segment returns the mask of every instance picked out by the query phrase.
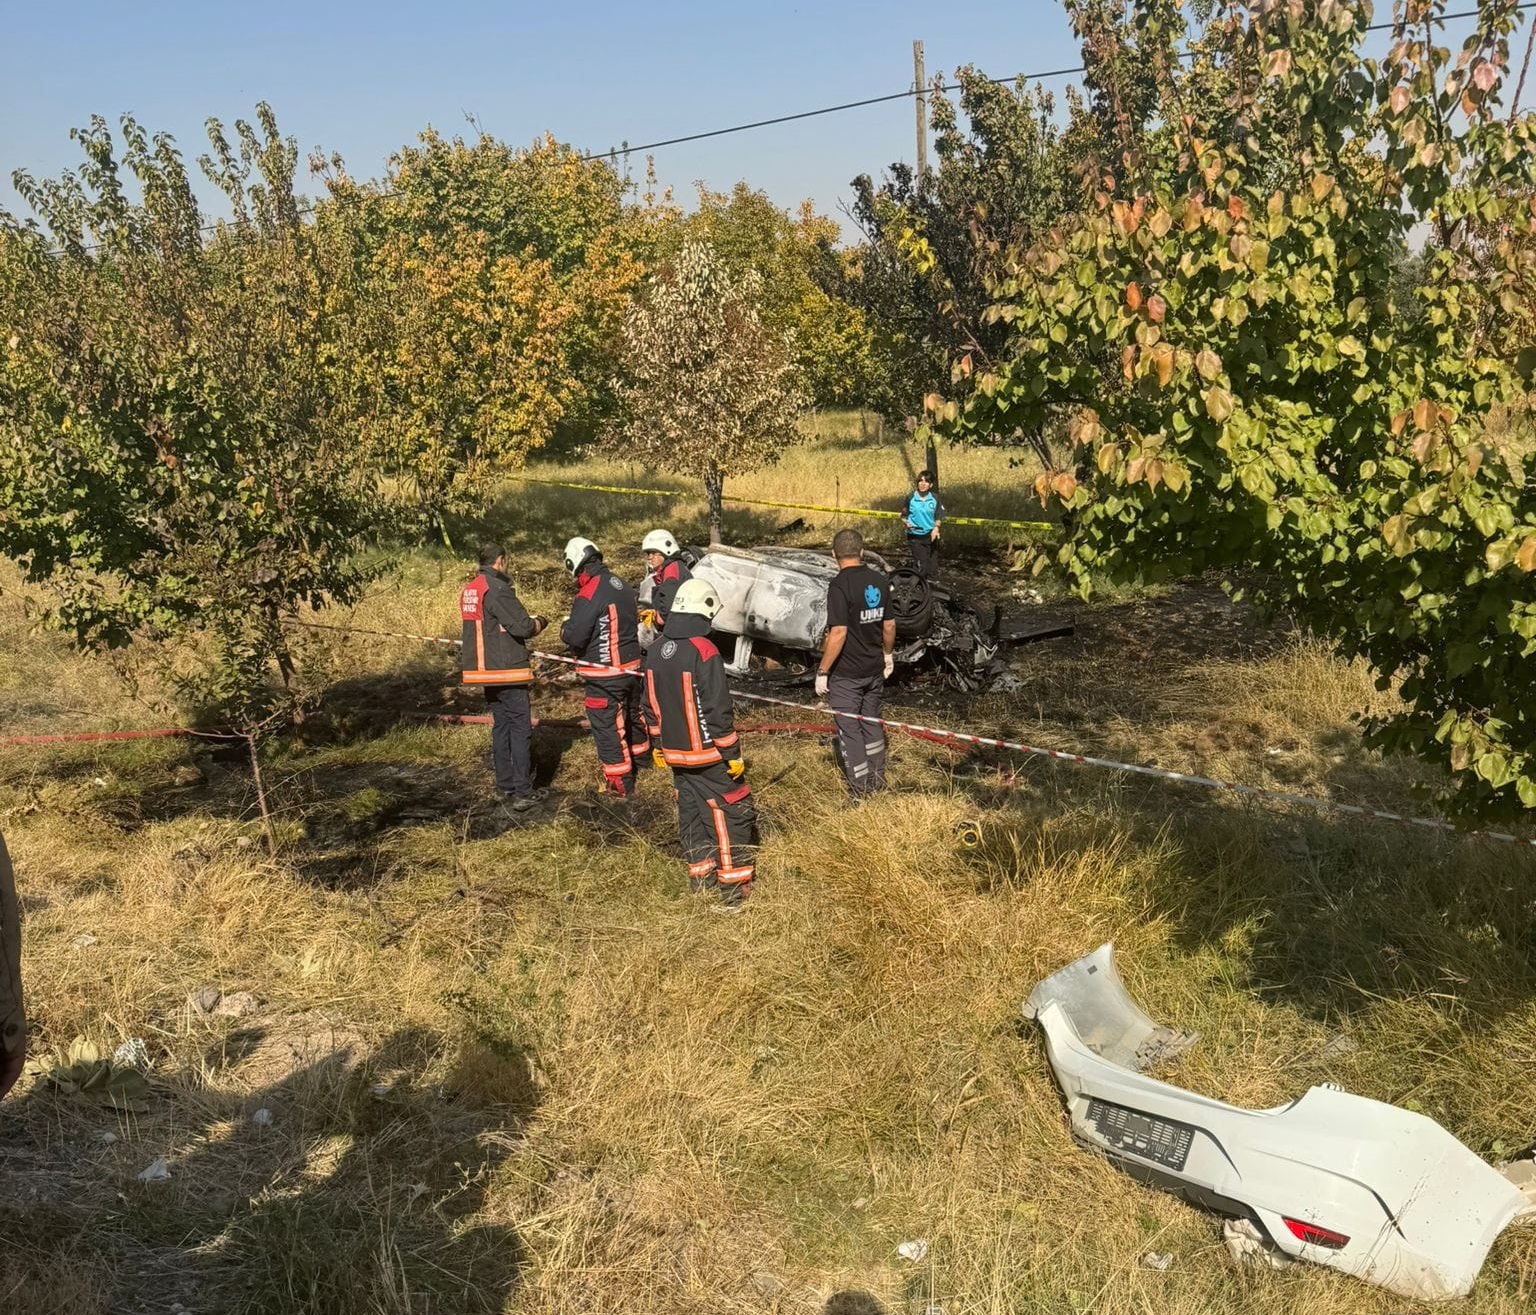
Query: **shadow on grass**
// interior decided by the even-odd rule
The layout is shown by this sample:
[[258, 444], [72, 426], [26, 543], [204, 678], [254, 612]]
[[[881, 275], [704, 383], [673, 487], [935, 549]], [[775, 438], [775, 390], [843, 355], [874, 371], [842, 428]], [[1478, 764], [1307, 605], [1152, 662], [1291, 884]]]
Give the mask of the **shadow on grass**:
[[[304, 726], [303, 740], [280, 736], [262, 746], [263, 780], [284, 858], [300, 877], [326, 889], [368, 889], [390, 875], [398, 858], [392, 832], [452, 822], [461, 840], [483, 840], [503, 834], [513, 824], [536, 825], [552, 816], [548, 809], [514, 819], [502, 812], [495, 792], [488, 725], [465, 725], [460, 733], [476, 747], [472, 762], [418, 736], [437, 716], [486, 716], [483, 693], [458, 686], [444, 664], [428, 658], [388, 671], [332, 684]], [[105, 789], [89, 789], [93, 777], [104, 769], [99, 757], [43, 755], [48, 776], [89, 788], [79, 807], [126, 833], [192, 816], [255, 825], [261, 814], [246, 744], [213, 741], [160, 752], [159, 758], [117, 764]], [[534, 785], [551, 786], [570, 747], [589, 735], [573, 713], [560, 713], [560, 691], [540, 691], [550, 704], [539, 708], [530, 750]], [[199, 842], [190, 839], [184, 849], [194, 854]]]
[[[472, 1037], [460, 1044], [443, 1088], [421, 1088], [415, 1079], [444, 1047], [441, 1037], [408, 1027], [363, 1057], [344, 1044], [289, 1068], [246, 1096], [198, 1091], [179, 1101], [173, 1118], [151, 1108], [130, 1130], [136, 1146], [122, 1149], [107, 1167], [99, 1136], [82, 1148], [81, 1112], [38, 1084], [23, 1098], [0, 1107], [0, 1170], [12, 1190], [0, 1194], [0, 1255], [27, 1256], [30, 1274], [8, 1297], [6, 1312], [161, 1312], [182, 1307], [241, 1315], [349, 1315], [362, 1310], [437, 1310], [486, 1315], [502, 1311], [518, 1285], [526, 1253], [514, 1229], [481, 1219], [489, 1185], [539, 1103], [531, 1054]], [[224, 1059], [237, 1069], [273, 1049], [273, 1039], [247, 1028], [244, 1043]], [[170, 1161], [170, 1181], [141, 1184], [132, 1171], [160, 1153]], [[26, 1148], [45, 1142], [53, 1148], [48, 1177], [29, 1175]], [[81, 1275], [98, 1278], [94, 1301], [80, 1301]], [[84, 1114], [98, 1124], [118, 1126], [109, 1111]], [[250, 1119], [261, 1108], [272, 1114], [266, 1127]]]
[[1121, 837], [1158, 859], [1126, 896], [1143, 918], [1165, 920], [1180, 951], [1195, 956], [1212, 953], [1242, 965], [1246, 975], [1233, 983], [1328, 1027], [1344, 1026], [1386, 1001], [1415, 1002], [1441, 1013], [1450, 1027], [1473, 1032], [1496, 1027], [1536, 999], [1536, 858], [1517, 846], [1332, 813], [1274, 808], [1195, 787], [1008, 755], [977, 755], [956, 765], [955, 784], [988, 818], [973, 858], [981, 886], [1013, 884], [1034, 862], [1069, 864], [1083, 851]]
[[845, 1289], [832, 1294], [823, 1307], [821, 1315], [886, 1315], [887, 1308], [874, 1296], [866, 1291], [857, 1289]]

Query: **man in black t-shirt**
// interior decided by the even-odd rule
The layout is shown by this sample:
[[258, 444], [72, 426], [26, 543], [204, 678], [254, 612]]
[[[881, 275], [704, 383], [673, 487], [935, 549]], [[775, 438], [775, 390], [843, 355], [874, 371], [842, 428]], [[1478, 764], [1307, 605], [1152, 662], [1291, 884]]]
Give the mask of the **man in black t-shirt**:
[[886, 745], [883, 726], [860, 718], [880, 718], [884, 681], [892, 673], [895, 623], [888, 615], [889, 583], [883, 574], [863, 564], [863, 538], [856, 530], [843, 530], [834, 537], [833, 552], [840, 568], [827, 593], [828, 628], [815, 682], [816, 695], [827, 698], [837, 723], [839, 758], [851, 795], [857, 800], [885, 787]]

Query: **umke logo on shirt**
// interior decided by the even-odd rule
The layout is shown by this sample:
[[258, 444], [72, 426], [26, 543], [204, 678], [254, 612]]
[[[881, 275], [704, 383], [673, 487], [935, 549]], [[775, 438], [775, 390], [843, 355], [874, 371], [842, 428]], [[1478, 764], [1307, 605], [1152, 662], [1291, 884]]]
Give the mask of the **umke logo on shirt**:
[[865, 587], [864, 593], [865, 609], [861, 612], [860, 621], [865, 622], [883, 620], [882, 592], [878, 585], [870, 584]]

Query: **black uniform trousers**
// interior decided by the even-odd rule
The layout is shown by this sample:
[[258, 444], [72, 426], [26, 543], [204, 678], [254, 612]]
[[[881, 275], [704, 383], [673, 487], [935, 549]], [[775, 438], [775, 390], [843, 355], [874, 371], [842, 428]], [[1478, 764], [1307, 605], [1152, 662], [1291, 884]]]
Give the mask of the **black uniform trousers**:
[[491, 729], [492, 760], [497, 791], [518, 798], [532, 796], [533, 791], [531, 776], [531, 745], [532, 723], [529, 685], [499, 685], [485, 687], [485, 695], [492, 722]]
[[673, 778], [678, 804], [679, 831], [692, 885], [696, 888], [717, 885], [724, 893], [743, 892], [753, 877], [755, 849], [757, 842], [757, 815], [747, 783], [732, 780], [723, 762], [699, 768], [673, 768]]
[[[838, 758], [851, 794], [857, 798], [884, 788], [886, 781], [886, 741], [883, 727], [855, 716], [833, 716], [836, 724]], [[833, 712], [878, 718], [881, 714], [884, 684], [883, 673], [855, 678], [830, 675], [828, 682], [828, 704]]]
[[938, 543], [926, 534], [911, 534], [907, 536], [913, 567], [918, 575], [926, 579], [936, 579], [938, 568]]
[[607, 790], [621, 797], [633, 794], [637, 767], [650, 752], [650, 741], [641, 710], [641, 682], [639, 676], [625, 676], [591, 679], [586, 682], [585, 709]]

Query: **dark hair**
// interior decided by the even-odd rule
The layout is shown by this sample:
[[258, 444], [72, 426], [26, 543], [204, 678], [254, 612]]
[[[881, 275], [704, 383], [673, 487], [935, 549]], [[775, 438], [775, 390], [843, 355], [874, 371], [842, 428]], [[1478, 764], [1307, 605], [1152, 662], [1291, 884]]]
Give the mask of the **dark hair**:
[[915, 482], [920, 481], [925, 481], [931, 483], [935, 482], [932, 474], [929, 470], [925, 469], [918, 472], [915, 478]]
[[479, 565], [483, 568], [494, 567], [495, 563], [506, 555], [505, 550], [500, 544], [493, 542], [484, 542], [479, 547], [478, 551]]
[[861, 558], [864, 545], [864, 541], [860, 532], [852, 529], [844, 529], [835, 535], [832, 545], [834, 557], [840, 560]]

